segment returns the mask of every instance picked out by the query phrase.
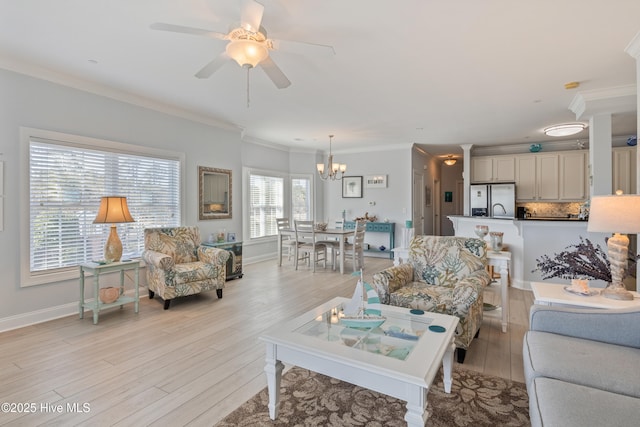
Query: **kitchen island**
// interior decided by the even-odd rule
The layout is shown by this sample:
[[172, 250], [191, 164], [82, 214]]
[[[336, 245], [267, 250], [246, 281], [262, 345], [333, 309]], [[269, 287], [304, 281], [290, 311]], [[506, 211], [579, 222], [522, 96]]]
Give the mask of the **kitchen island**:
[[[447, 217], [452, 221], [456, 236], [469, 237], [477, 237], [475, 230], [475, 225], [487, 225], [490, 231], [500, 231], [504, 233], [503, 242], [511, 253], [511, 285], [516, 288], [531, 290], [530, 282], [539, 282], [544, 280], [540, 271], [534, 271], [538, 265], [536, 260], [545, 255], [552, 256], [565, 250], [568, 246], [578, 244], [581, 238], [587, 238], [595, 245], [599, 245], [606, 252], [605, 238], [611, 233], [587, 233], [587, 222], [570, 218], [499, 219], [483, 217], [457, 216]], [[592, 280], [589, 286], [600, 287], [605, 286], [605, 282]], [[569, 283], [569, 281], [558, 278], [552, 278], [555, 283]], [[487, 244], [490, 240], [486, 236]]]

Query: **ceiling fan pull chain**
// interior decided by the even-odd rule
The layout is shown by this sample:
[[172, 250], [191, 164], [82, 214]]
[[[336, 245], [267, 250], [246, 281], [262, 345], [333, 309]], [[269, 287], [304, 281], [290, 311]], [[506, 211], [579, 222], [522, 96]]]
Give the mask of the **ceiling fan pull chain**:
[[249, 108], [250, 104], [250, 92], [249, 77], [250, 67], [246, 67], [247, 69], [247, 85], [246, 89], [247, 103], [247, 108]]

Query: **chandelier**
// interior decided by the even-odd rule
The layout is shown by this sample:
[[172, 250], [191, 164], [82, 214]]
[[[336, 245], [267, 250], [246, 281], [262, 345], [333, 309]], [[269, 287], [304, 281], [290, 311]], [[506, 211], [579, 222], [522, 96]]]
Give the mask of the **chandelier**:
[[445, 164], [449, 166], [453, 166], [457, 161], [454, 157], [453, 159], [453, 155], [448, 155], [448, 156], [444, 161]]
[[[321, 179], [324, 180], [341, 180], [344, 175], [346, 171], [347, 165], [333, 162], [332, 147], [332, 139], [335, 135], [329, 135], [330, 148], [329, 152], [328, 161], [326, 167], [324, 163], [317, 163], [317, 170]], [[340, 173], [340, 176], [337, 174]]]

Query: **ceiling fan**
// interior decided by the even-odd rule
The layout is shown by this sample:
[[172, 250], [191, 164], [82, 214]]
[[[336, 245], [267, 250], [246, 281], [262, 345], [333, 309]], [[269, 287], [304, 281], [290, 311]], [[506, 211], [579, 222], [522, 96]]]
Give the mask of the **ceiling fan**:
[[290, 81], [269, 55], [269, 50], [277, 50], [283, 43], [301, 43], [331, 50], [335, 54], [333, 47], [325, 45], [269, 39], [266, 30], [261, 25], [264, 9], [263, 5], [254, 0], [244, 0], [239, 24], [231, 25], [229, 32], [225, 33], [165, 23], [154, 23], [149, 27], [155, 30], [183, 33], [228, 41], [224, 52], [223, 52], [197, 72], [195, 76], [202, 79], [208, 78], [227, 62], [231, 59], [235, 60], [241, 67], [249, 69], [260, 66], [277, 88], [284, 89], [291, 85]]

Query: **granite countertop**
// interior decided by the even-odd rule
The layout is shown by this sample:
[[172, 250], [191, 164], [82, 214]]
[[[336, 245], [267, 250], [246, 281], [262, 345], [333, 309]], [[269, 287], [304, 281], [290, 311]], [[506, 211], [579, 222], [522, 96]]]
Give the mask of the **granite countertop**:
[[553, 217], [533, 216], [535, 217], [520, 218], [517, 220], [524, 221], [587, 221], [587, 219], [582, 219], [574, 217]]

